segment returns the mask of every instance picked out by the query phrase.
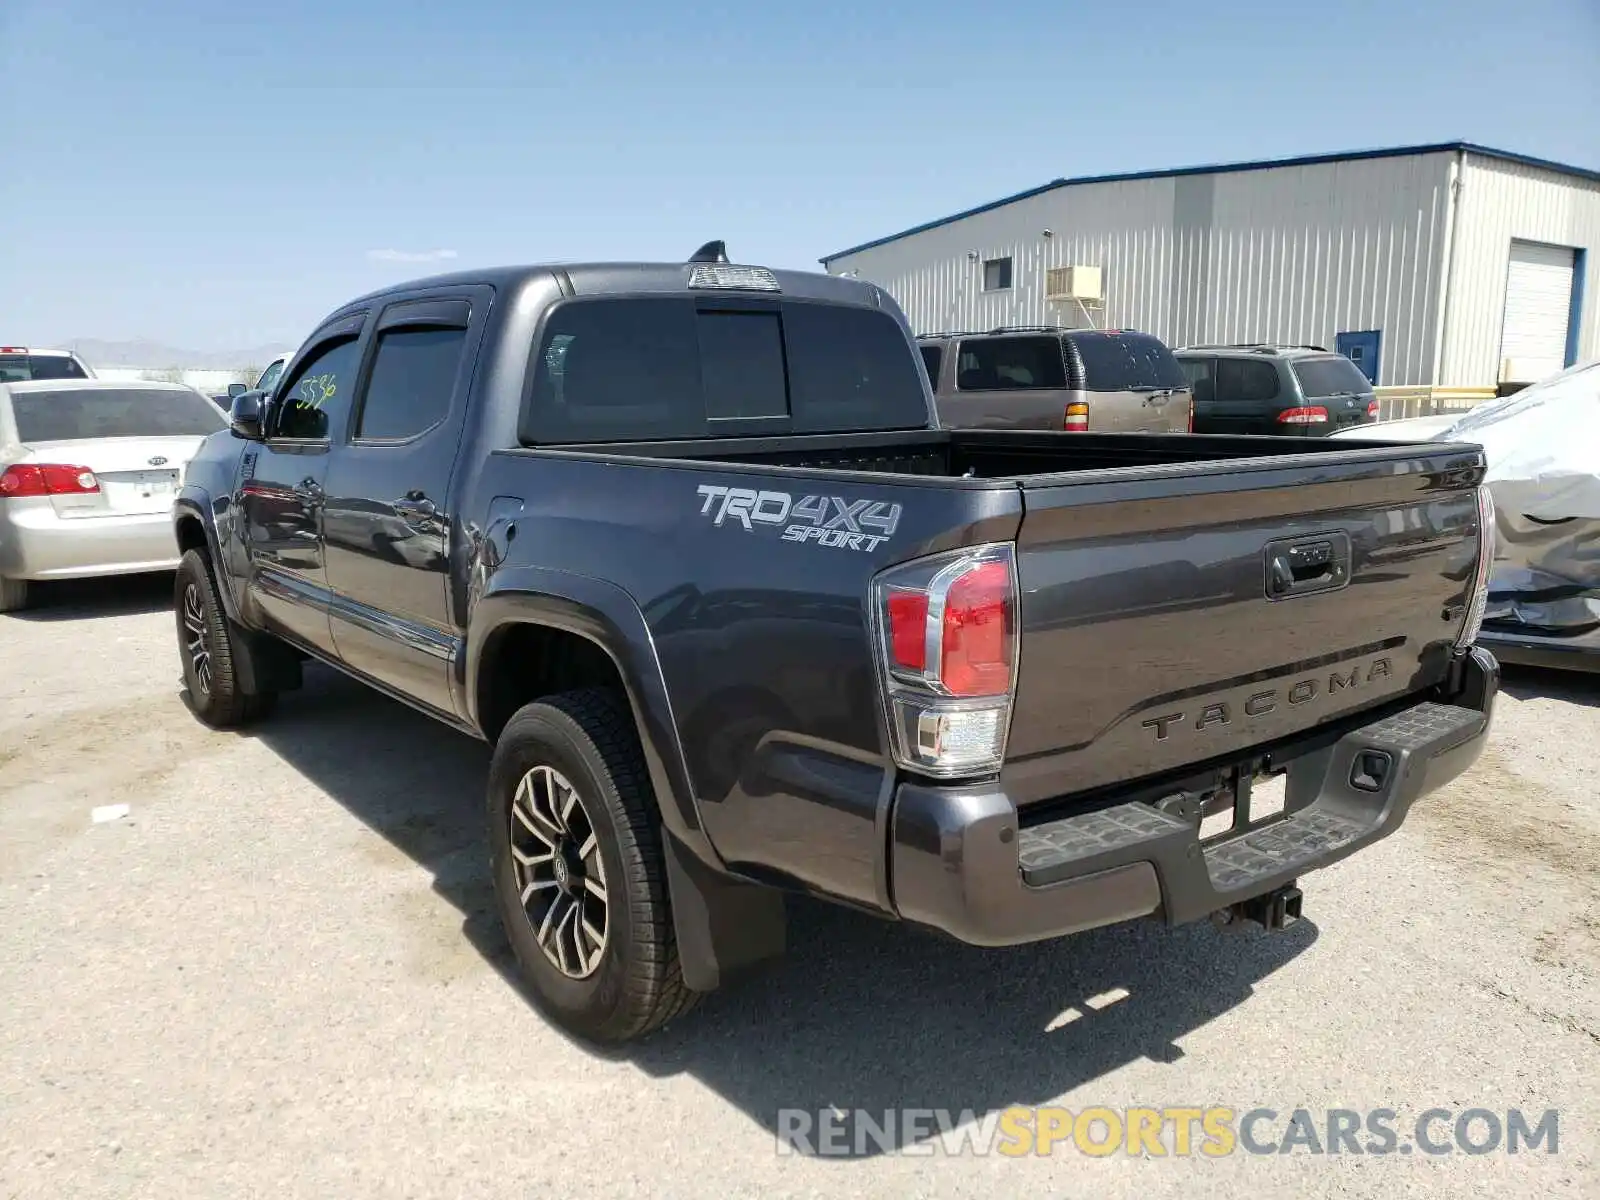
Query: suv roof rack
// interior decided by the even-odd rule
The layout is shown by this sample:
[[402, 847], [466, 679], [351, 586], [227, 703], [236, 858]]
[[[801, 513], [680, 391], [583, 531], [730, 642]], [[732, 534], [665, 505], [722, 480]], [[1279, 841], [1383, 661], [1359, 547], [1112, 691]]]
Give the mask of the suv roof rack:
[[919, 339], [990, 336], [1025, 333], [1059, 333], [1063, 334], [1078, 333], [1135, 333], [1140, 331], [1123, 326], [1113, 329], [1104, 329], [1093, 327], [1050, 325], [1003, 325], [984, 330], [949, 330], [919, 333], [913, 336]]
[[1320, 345], [1305, 343], [1238, 342], [1236, 343], [1208, 343], [1187, 345], [1179, 348], [1186, 351], [1199, 350], [1246, 350], [1263, 354], [1273, 354], [1285, 349], [1302, 349], [1327, 353], [1327, 348]]

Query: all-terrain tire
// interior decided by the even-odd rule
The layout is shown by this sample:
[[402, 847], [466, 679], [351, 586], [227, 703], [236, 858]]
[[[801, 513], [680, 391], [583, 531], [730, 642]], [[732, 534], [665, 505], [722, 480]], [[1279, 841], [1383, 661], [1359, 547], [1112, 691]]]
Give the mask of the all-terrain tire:
[[[199, 551], [190, 549], [183, 555], [176, 575], [174, 605], [179, 650], [184, 680], [193, 712], [206, 724], [218, 729], [239, 727], [268, 715], [276, 702], [276, 692], [246, 693], [239, 684], [238, 658], [250, 651], [226, 617], [208, 561]], [[195, 642], [198, 637], [202, 654], [196, 652]]]
[[[593, 688], [562, 693], [523, 707], [508, 722], [495, 744], [488, 791], [489, 844], [497, 908], [527, 988], [540, 1008], [567, 1031], [599, 1042], [620, 1043], [643, 1036], [688, 1011], [700, 996], [683, 984], [669, 897], [658, 812], [631, 711], [624, 697], [609, 689]], [[587, 977], [575, 978], [552, 960], [541, 946], [539, 931], [525, 901], [516, 857], [513, 808], [525, 780], [550, 777], [540, 767], [559, 773], [579, 795], [583, 841], [591, 830], [604, 866], [606, 938]], [[589, 899], [577, 882], [578, 922], [587, 918]]]

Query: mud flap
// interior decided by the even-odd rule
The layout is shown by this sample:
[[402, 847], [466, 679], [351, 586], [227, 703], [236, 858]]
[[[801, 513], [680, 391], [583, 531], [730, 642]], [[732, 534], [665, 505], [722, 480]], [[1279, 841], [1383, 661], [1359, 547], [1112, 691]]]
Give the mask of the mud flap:
[[247, 695], [296, 690], [302, 686], [301, 658], [289, 646], [267, 635], [257, 634], [229, 620], [227, 624], [234, 650], [233, 661], [239, 688]]
[[783, 955], [786, 945], [786, 912], [783, 894], [776, 889], [735, 880], [708, 869], [696, 856], [682, 848], [670, 833], [662, 831], [668, 883], [684, 985], [697, 992], [711, 992], [758, 967], [761, 963]]

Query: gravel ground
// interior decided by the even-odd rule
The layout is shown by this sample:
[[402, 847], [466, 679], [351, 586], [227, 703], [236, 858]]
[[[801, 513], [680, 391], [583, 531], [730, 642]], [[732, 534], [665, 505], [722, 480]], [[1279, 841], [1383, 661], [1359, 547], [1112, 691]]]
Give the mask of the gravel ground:
[[[1470, 776], [1427, 800], [1400, 834], [1305, 881], [1307, 921], [1272, 937], [1140, 924], [1008, 952], [971, 950], [821, 905], [795, 905], [790, 957], [763, 977], [710, 999], [687, 1019], [627, 1053], [601, 1055], [557, 1035], [514, 988], [489, 900], [480, 812], [487, 750], [320, 668], [271, 721], [246, 735], [205, 731], [181, 701], [166, 579], [52, 589], [43, 608], [0, 624], [0, 1196], [748, 1196], [1239, 1195], [1575, 1196], [1600, 1194], [1600, 678], [1508, 674], [1490, 750]], [[1013, 1105], [1307, 1107], [1560, 1111], [1559, 1154], [1090, 1157], [1071, 1149], [1022, 1158], [866, 1152], [844, 1160], [777, 1152], [779, 1109], [919, 1107], [982, 1111]], [[127, 803], [127, 818], [94, 824], [92, 809]]]

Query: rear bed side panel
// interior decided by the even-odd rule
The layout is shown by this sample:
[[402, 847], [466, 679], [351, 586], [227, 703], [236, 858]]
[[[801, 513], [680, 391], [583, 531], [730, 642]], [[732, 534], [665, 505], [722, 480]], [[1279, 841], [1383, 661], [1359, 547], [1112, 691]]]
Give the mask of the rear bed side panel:
[[1021, 494], [1013, 483], [876, 477], [856, 474], [585, 457], [563, 452], [507, 451], [490, 455], [472, 511], [487, 512], [515, 496], [521, 503], [501, 570], [532, 564], [615, 583], [637, 604], [654, 645], [701, 823], [724, 862], [744, 874], [809, 888], [872, 907], [887, 907], [887, 886], [881, 875], [891, 777], [865, 603], [870, 578], [883, 567], [949, 546], [1014, 537], [1020, 520]]
[[[1481, 476], [1481, 456], [1474, 448], [1430, 447], [1427, 453], [1384, 451], [1357, 457], [1265, 461], [1246, 467], [1107, 472], [1083, 482], [1033, 480], [1024, 485], [1026, 513], [1019, 541], [1022, 641], [1019, 689], [1002, 784], [1023, 805], [1240, 752], [1439, 682], [1446, 671], [1451, 642], [1461, 627], [1477, 552], [1474, 485]], [[1348, 547], [1347, 578], [1326, 590], [1268, 598], [1268, 544]]]

